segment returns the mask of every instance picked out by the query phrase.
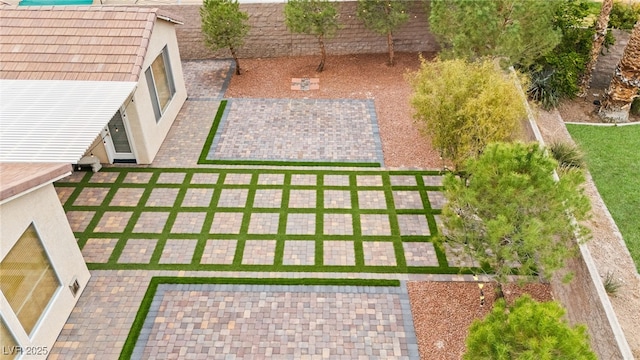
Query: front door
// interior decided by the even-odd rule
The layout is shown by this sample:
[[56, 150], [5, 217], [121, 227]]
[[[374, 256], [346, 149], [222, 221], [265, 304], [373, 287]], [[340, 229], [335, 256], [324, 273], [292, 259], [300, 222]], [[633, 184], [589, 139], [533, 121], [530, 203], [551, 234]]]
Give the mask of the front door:
[[125, 124], [126, 114], [123, 109], [119, 109], [110, 121], [105, 129], [103, 129], [103, 137], [105, 140], [105, 146], [110, 162], [135, 162], [135, 156], [132, 150], [126, 128]]

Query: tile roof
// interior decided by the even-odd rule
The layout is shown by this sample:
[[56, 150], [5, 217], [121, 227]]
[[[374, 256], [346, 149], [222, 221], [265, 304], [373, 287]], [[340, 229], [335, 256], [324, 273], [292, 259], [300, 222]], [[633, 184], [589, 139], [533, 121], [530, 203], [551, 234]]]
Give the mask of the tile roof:
[[113, 6], [49, 6], [27, 7], [1, 6], [0, 11], [0, 79], [39, 80], [85, 80], [108, 81], [137, 81], [155, 22], [157, 18], [176, 23], [181, 23], [157, 8], [143, 7]]
[[38, 186], [49, 183], [65, 175], [71, 173], [72, 169], [70, 164], [18, 163], [0, 163], [0, 201], [2, 201]]

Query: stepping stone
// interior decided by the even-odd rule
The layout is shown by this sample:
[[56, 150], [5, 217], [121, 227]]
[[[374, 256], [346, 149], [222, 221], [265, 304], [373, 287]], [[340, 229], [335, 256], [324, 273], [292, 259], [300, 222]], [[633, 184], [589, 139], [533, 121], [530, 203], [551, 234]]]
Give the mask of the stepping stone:
[[114, 249], [118, 242], [118, 239], [89, 238], [82, 249], [82, 253], [84, 258], [87, 263], [107, 263]]
[[292, 240], [290, 241], [285, 241], [284, 251], [283, 256], [283, 265], [314, 265], [315, 253], [315, 241], [299, 240]]
[[276, 240], [247, 240], [245, 243], [244, 253], [243, 255], [242, 264], [247, 265], [272, 265], [274, 261], [276, 244]]
[[324, 256], [323, 263], [325, 265], [330, 265], [355, 266], [355, 256], [354, 241], [323, 241], [323, 252]]
[[157, 239], [129, 239], [126, 244], [118, 260], [118, 263], [135, 263], [146, 264], [150, 261], [154, 251], [157, 243]]
[[368, 266], [395, 266], [397, 265], [394, 247], [392, 242], [387, 242], [377, 241], [373, 242], [365, 241], [363, 244], [364, 264]]
[[207, 240], [200, 262], [202, 264], [217, 264], [228, 265], [233, 263], [237, 244], [237, 240]]
[[408, 266], [437, 266], [439, 265], [435, 249], [432, 243], [428, 242], [404, 242], [403, 247], [405, 255], [406, 262]]
[[162, 233], [169, 216], [169, 212], [142, 212], [135, 225], [133, 229], [133, 233]]
[[242, 223], [244, 214], [240, 212], [215, 212], [212, 224], [210, 231], [211, 234], [239, 234]]
[[416, 215], [408, 214], [398, 215], [398, 222], [400, 231], [400, 235], [407, 236], [430, 236], [430, 231], [427, 219], [425, 215], [415, 214]]
[[161, 173], [157, 181], [157, 184], [180, 184], [183, 182], [186, 175], [185, 173]]
[[197, 240], [177, 239], [168, 239], [165, 244], [159, 263], [162, 264], [190, 264], [197, 244]]
[[391, 229], [390, 225], [389, 216], [385, 214], [360, 214], [361, 226], [361, 232], [364, 236], [387, 235], [387, 236], [391, 235]]
[[312, 90], [318, 90], [319, 88], [319, 78], [292, 78], [292, 81], [291, 90], [305, 91]]

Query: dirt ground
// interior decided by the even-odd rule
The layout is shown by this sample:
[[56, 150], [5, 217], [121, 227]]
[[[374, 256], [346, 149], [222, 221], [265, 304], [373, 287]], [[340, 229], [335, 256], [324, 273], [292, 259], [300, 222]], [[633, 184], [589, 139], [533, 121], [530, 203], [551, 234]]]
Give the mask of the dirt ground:
[[[604, 89], [591, 89], [590, 94], [589, 94], [583, 98], [562, 101], [558, 108], [558, 110], [565, 122], [576, 122], [603, 123], [602, 119], [598, 115], [598, 106], [594, 105], [593, 101], [601, 99]], [[629, 122], [640, 122], [640, 115], [629, 115]], [[600, 96], [593, 96], [594, 93]]]
[[[419, 69], [419, 59], [417, 53], [397, 53], [397, 66], [389, 68], [386, 64], [386, 54], [377, 54], [329, 56], [323, 73], [314, 72], [320, 58], [314, 56], [259, 59], [241, 59], [242, 75], [233, 77], [225, 97], [296, 98], [333, 98], [374, 99], [386, 167], [393, 168], [417, 168], [442, 169], [442, 162], [437, 151], [431, 148], [430, 140], [421, 133], [413, 119], [409, 99], [411, 90], [405, 79], [405, 73]], [[467, 328], [474, 318], [481, 317], [489, 311], [492, 299], [488, 298], [485, 306], [479, 309], [477, 284], [463, 283], [412, 283], [410, 287], [412, 306], [421, 356], [425, 359], [458, 359], [462, 351]], [[602, 275], [612, 271], [623, 285], [617, 296], [611, 299], [618, 318], [636, 357], [640, 359], [640, 319], [637, 315], [640, 308], [640, 279], [623, 243], [616, 235], [595, 187], [591, 181], [586, 187], [594, 205], [594, 218], [589, 224], [597, 241], [593, 241], [588, 245]], [[570, 138], [562, 121], [598, 121], [590, 115], [595, 108], [591, 100], [578, 100], [563, 103], [559, 111], [547, 112], [536, 110], [543, 135], [547, 141], [555, 137]], [[291, 90], [291, 78], [320, 78], [320, 89], [307, 91]], [[546, 285], [535, 285], [543, 287], [529, 290], [541, 299], [549, 299], [551, 295]], [[487, 285], [485, 293], [492, 294]], [[433, 54], [424, 54], [428, 58]]]
[[[396, 53], [396, 67], [386, 66], [387, 54], [377, 54], [329, 56], [323, 72], [318, 74], [315, 69], [320, 61], [319, 57], [309, 56], [278, 58], [241, 59], [240, 65], [243, 70], [242, 76], [233, 76], [226, 97], [294, 98], [357, 99], [374, 99], [384, 156], [385, 166], [391, 168], [426, 168], [435, 169], [443, 167], [438, 152], [431, 148], [430, 141], [420, 133], [414, 122], [409, 101], [411, 90], [405, 79], [405, 73], [419, 69], [418, 53]], [[301, 91], [291, 89], [291, 78], [319, 78], [319, 90]], [[433, 54], [423, 54], [426, 59]]]
[[[489, 313], [495, 300], [495, 287], [493, 283], [482, 283], [485, 296], [485, 303], [481, 306], [480, 297], [480, 290], [477, 283], [463, 282], [410, 282], [408, 286], [415, 330], [417, 335], [418, 346], [421, 359], [438, 360], [456, 360], [461, 358], [465, 348], [465, 341], [468, 334], [468, 329], [474, 319], [482, 318]], [[509, 284], [504, 287], [505, 298], [508, 303], [512, 303], [516, 298], [525, 293], [539, 301], [549, 301], [553, 299], [549, 286], [542, 284], [525, 284], [522, 288], [516, 284]]]

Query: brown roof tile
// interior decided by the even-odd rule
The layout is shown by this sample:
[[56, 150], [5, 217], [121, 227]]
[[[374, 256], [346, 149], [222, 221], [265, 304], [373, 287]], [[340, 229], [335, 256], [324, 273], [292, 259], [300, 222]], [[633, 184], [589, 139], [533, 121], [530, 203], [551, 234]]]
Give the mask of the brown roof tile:
[[137, 81], [141, 71], [140, 67], [146, 54], [149, 38], [158, 15], [172, 19], [176, 18], [155, 8], [122, 6], [76, 6], [54, 7], [48, 6], [32, 7], [0, 6], [0, 79], [65, 79]]
[[49, 183], [64, 175], [73, 172], [70, 164], [15, 163], [0, 163], [0, 201], [4, 200], [22, 193], [38, 186]]

